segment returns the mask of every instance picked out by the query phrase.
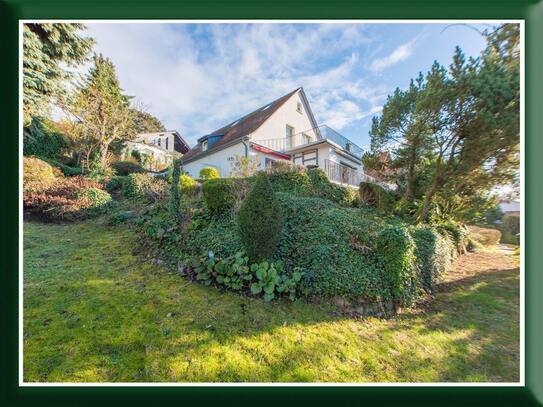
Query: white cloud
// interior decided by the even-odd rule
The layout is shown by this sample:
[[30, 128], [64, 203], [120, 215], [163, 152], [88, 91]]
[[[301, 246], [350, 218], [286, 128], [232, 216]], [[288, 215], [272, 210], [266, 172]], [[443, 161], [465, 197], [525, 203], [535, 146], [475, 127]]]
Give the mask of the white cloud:
[[398, 47], [390, 54], [385, 57], [376, 59], [371, 63], [370, 68], [373, 71], [377, 71], [385, 69], [398, 63], [408, 58], [412, 55], [415, 43], [415, 40], [410, 41], [410, 42], [403, 44]]
[[115, 63], [121, 84], [126, 92], [148, 107], [148, 111], [161, 119], [168, 128], [177, 129], [192, 143], [201, 136], [300, 86], [304, 87], [318, 120], [339, 129], [370, 114], [384, 99], [382, 86], [373, 84], [367, 78], [361, 78], [361, 58], [354, 51], [373, 41], [365, 34], [365, 26], [360, 24], [306, 24], [301, 26], [286, 24], [216, 24], [204, 26], [190, 26], [183, 24], [89, 24], [89, 34], [97, 39], [96, 51], [101, 52]]

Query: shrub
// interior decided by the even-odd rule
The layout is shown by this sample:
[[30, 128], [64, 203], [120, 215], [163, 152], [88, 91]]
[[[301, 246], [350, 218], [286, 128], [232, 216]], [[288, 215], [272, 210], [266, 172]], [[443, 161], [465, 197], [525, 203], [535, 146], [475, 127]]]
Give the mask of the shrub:
[[361, 204], [374, 207], [384, 214], [392, 214], [396, 206], [396, 202], [400, 199], [394, 192], [386, 190], [381, 186], [377, 184], [366, 182], [361, 182], [359, 188], [359, 195]]
[[117, 161], [112, 164], [112, 167], [115, 171], [117, 175], [122, 176], [126, 176], [133, 173], [144, 173], [145, 169], [137, 163], [132, 161]]
[[76, 220], [98, 215], [108, 209], [112, 204], [112, 200], [108, 193], [102, 190], [103, 186], [96, 182], [87, 178], [79, 176], [67, 178], [59, 178], [53, 185], [38, 191], [34, 190], [25, 192], [23, 196], [23, 203], [26, 210], [39, 216], [45, 220]]
[[128, 177], [124, 176], [113, 176], [107, 181], [106, 186], [106, 190], [110, 193], [119, 192], [124, 191], [126, 187], [125, 185], [128, 181]]
[[218, 170], [214, 168], [210, 167], [205, 167], [200, 170], [199, 175], [199, 176], [202, 180], [206, 180], [218, 178], [220, 177], [220, 174]]
[[76, 199], [83, 203], [88, 214], [96, 211], [101, 212], [112, 204], [112, 199], [109, 193], [101, 189], [94, 187], [89, 188], [84, 188], [77, 191], [75, 195]]
[[411, 305], [416, 297], [418, 288], [418, 280], [415, 267], [415, 254], [414, 256], [415, 245], [413, 240], [405, 227], [397, 226], [391, 226], [384, 229], [379, 235], [376, 248], [377, 258], [376, 260], [380, 270], [384, 296], [391, 298], [397, 305]]
[[53, 185], [61, 174], [53, 168], [50, 164], [40, 159], [33, 157], [23, 157], [23, 190], [28, 192], [35, 191], [41, 191]]
[[134, 198], [145, 198], [154, 201], [164, 199], [167, 193], [167, 182], [163, 180], [147, 174], [131, 174], [127, 176], [126, 180], [123, 184], [123, 191], [127, 197]]
[[243, 201], [238, 214], [238, 224], [240, 237], [243, 245], [250, 259], [254, 261], [260, 261], [269, 258], [275, 251], [282, 227], [282, 211], [277, 201], [273, 190], [266, 174], [262, 172], [257, 175], [255, 184], [247, 196]]
[[208, 180], [202, 184], [202, 192], [207, 208], [213, 213], [224, 213], [232, 209], [235, 203], [235, 197], [233, 188], [235, 180], [227, 178], [218, 178], [214, 179]]
[[450, 238], [454, 244], [456, 249], [458, 253], [462, 253], [465, 251], [465, 247], [467, 243], [467, 229], [464, 225], [451, 221], [447, 222], [444, 222], [437, 225], [437, 229], [442, 235]]
[[190, 175], [186, 174], [181, 174], [179, 178], [179, 184], [181, 191], [181, 192], [190, 193], [196, 188], [198, 184]]
[[501, 243], [515, 244], [519, 245], [520, 241], [519, 236], [516, 235], [520, 233], [520, 217], [517, 215], [505, 215], [502, 220], [502, 224], [500, 226], [502, 233]]
[[422, 286], [426, 292], [433, 292], [435, 285], [450, 266], [452, 262], [455, 248], [450, 238], [442, 236], [433, 228], [426, 226], [422, 226], [414, 229], [412, 235], [416, 246], [415, 253], [418, 270]]
[[47, 158], [58, 158], [68, 146], [68, 144], [63, 134], [56, 129], [53, 123], [47, 120], [39, 118], [33, 118], [29, 127], [24, 130], [23, 149], [23, 156], [37, 156]]
[[181, 190], [180, 189], [180, 181], [181, 163], [176, 160], [173, 164], [172, 176], [172, 180], [170, 188], [170, 209], [174, 217], [179, 221], [181, 217], [180, 214]]
[[491, 228], [486, 228], [475, 226], [469, 226], [468, 229], [470, 238], [477, 243], [483, 246], [490, 246], [495, 245], [499, 243], [501, 238], [501, 233], [499, 230]]

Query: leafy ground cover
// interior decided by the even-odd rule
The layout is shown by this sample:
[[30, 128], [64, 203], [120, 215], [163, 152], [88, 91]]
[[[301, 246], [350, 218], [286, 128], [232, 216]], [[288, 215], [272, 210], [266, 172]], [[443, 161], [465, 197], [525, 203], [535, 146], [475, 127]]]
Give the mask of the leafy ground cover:
[[337, 382], [360, 381], [519, 381], [519, 274], [517, 257], [500, 251], [486, 251], [462, 256], [437, 288], [436, 299], [427, 305], [388, 320], [372, 318], [356, 319], [335, 315], [330, 305], [283, 301], [272, 304], [188, 282], [174, 272], [136, 257], [132, 252], [137, 237], [126, 225], [106, 226], [94, 220], [71, 224], [45, 224], [30, 222], [24, 223], [24, 381], [29, 382], [133, 382], [156, 381], [183, 382], [206, 381], [332, 381]]

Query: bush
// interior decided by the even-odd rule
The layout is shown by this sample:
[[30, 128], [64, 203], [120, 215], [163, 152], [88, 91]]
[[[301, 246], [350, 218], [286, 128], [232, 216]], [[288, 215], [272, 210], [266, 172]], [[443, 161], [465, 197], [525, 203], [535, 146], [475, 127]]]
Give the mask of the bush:
[[23, 157], [23, 191], [27, 192], [44, 190], [53, 185], [61, 175], [57, 169], [57, 171], [48, 163], [40, 159], [33, 157]]
[[361, 204], [374, 207], [384, 214], [391, 214], [395, 211], [396, 204], [399, 198], [394, 192], [386, 190], [381, 186], [377, 184], [366, 182], [361, 182], [359, 188], [359, 195]]
[[199, 175], [200, 179], [204, 180], [215, 179], [220, 177], [220, 174], [218, 170], [214, 168], [210, 167], [205, 167], [200, 170]]
[[125, 190], [127, 188], [126, 185], [128, 182], [128, 177], [126, 176], [113, 176], [107, 181], [106, 186], [106, 190], [110, 193], [121, 192]]
[[469, 233], [469, 237], [478, 244], [484, 246], [490, 246], [495, 245], [499, 243], [501, 238], [501, 233], [499, 230], [491, 228], [486, 228], [475, 226], [469, 226], [468, 229]]
[[254, 261], [261, 261], [269, 258], [275, 251], [282, 227], [282, 211], [277, 201], [273, 190], [266, 174], [262, 172], [257, 175], [255, 184], [247, 196], [243, 201], [238, 214], [238, 224], [240, 237], [243, 245], [250, 259]]
[[101, 189], [94, 187], [89, 188], [84, 188], [77, 191], [75, 195], [76, 199], [83, 203], [85, 206], [87, 213], [90, 214], [93, 212], [101, 212], [112, 204], [112, 199], [109, 193]]
[[455, 251], [455, 247], [450, 238], [442, 236], [433, 228], [426, 226], [422, 226], [414, 229], [412, 235], [416, 246], [415, 253], [417, 265], [421, 283], [424, 290], [429, 293], [433, 292], [436, 284], [451, 265]]
[[126, 176], [133, 173], [145, 173], [145, 169], [137, 163], [132, 161], [117, 161], [112, 164], [112, 167], [115, 171], [117, 175], [122, 176]]
[[391, 298], [395, 304], [408, 306], [411, 305], [416, 298], [418, 293], [418, 279], [416, 274], [415, 261], [415, 243], [405, 227], [397, 226], [389, 226], [380, 233], [377, 242], [376, 253], [383, 286], [383, 296], [386, 298]]
[[520, 233], [520, 217], [517, 215], [505, 215], [502, 220], [502, 224], [500, 226], [502, 232], [501, 243], [514, 244], [518, 245], [520, 242], [520, 237], [516, 235]]
[[68, 144], [63, 134], [56, 129], [53, 123], [47, 120], [39, 118], [33, 118], [29, 127], [24, 130], [23, 149], [23, 156], [36, 156], [57, 159], [68, 146]]
[[224, 213], [230, 210], [234, 207], [235, 201], [234, 189], [233, 189], [235, 181], [229, 178], [218, 178], [209, 180], [203, 183], [202, 190], [203, 195], [207, 208], [213, 213]]
[[467, 242], [467, 229], [464, 225], [451, 221], [447, 222], [444, 222], [437, 225], [437, 229], [442, 235], [450, 238], [454, 244], [455, 248], [458, 253], [464, 253]]
[[102, 213], [112, 205], [112, 201], [110, 195], [104, 191], [102, 185], [85, 177], [77, 176], [68, 178], [58, 178], [55, 184], [38, 191], [34, 190], [25, 192], [23, 196], [23, 202], [25, 210], [36, 215], [45, 220], [75, 220], [95, 216]]
[[186, 174], [181, 174], [179, 178], [179, 185], [181, 192], [192, 194], [196, 191], [199, 185], [190, 175]]
[[168, 192], [168, 183], [162, 179], [146, 174], [130, 174], [122, 184], [124, 194], [130, 198], [144, 198], [152, 201], [156, 201], [164, 199]]

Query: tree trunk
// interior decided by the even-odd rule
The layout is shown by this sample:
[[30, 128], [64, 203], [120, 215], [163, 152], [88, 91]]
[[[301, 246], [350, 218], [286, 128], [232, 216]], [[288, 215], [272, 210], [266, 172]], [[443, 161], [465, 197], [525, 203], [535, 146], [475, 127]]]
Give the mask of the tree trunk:
[[105, 167], [106, 165], [107, 158], [109, 146], [109, 143], [103, 143], [105, 144], [101, 144], [99, 148], [100, 160], [102, 167]]
[[435, 172], [430, 189], [426, 192], [422, 207], [420, 208], [417, 216], [416, 223], [420, 223], [423, 222], [427, 215], [431, 201], [434, 195], [438, 188], [441, 181], [441, 157], [438, 157], [436, 164]]
[[410, 201], [414, 200], [414, 189], [413, 185], [414, 181], [414, 172], [415, 160], [414, 155], [412, 152], [408, 166], [407, 182], [405, 194], [405, 198]]

